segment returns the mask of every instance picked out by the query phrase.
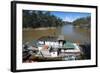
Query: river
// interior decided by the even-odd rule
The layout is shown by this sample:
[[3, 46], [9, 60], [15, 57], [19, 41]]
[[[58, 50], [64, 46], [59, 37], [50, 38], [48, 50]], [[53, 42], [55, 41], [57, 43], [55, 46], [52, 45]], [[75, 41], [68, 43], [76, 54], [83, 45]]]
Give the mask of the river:
[[90, 37], [91, 33], [90, 35], [90, 29], [85, 29], [77, 27], [75, 27], [71, 24], [67, 24], [61, 27], [55, 28], [50, 29], [52, 28], [46, 29], [41, 29], [37, 30], [39, 29], [24, 30], [23, 31], [23, 41], [25, 42], [26, 41], [30, 41], [35, 40], [43, 36], [56, 36], [63, 35], [65, 39], [66, 40], [74, 42], [85, 43], [85, 42], [90, 43]]
[[91, 30], [87, 29], [76, 27], [70, 24], [68, 24], [61, 27], [61, 32], [60, 33], [65, 36], [65, 39], [75, 42], [77, 42], [86, 43], [84, 42], [90, 43], [90, 31]]

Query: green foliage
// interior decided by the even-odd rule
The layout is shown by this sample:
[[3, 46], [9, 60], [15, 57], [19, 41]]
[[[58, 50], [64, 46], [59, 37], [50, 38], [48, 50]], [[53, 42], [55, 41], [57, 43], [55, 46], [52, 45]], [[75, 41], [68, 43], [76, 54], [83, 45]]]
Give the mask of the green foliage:
[[90, 28], [91, 22], [91, 17], [89, 16], [87, 17], [85, 17], [77, 19], [73, 22], [74, 26], [85, 27]]
[[45, 27], [56, 27], [61, 26], [65, 23], [63, 23], [62, 19], [59, 18], [51, 14], [50, 11], [35, 11], [27, 10], [23, 10], [23, 28], [32, 28]]

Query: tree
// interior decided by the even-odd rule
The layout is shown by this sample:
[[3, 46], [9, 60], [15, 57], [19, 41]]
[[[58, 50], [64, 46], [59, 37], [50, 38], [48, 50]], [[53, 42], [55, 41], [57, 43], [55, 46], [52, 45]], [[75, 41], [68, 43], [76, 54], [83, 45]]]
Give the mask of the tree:
[[62, 20], [62, 19], [59, 18], [54, 15], [51, 14], [50, 11], [37, 11], [27, 10], [23, 10], [23, 28], [32, 28], [45, 27], [53, 27], [62, 26], [64, 24]]
[[91, 18], [92, 17], [88, 16], [86, 17], [85, 17], [77, 19], [73, 22], [74, 26], [85, 27], [86, 27], [90, 28], [91, 24]]

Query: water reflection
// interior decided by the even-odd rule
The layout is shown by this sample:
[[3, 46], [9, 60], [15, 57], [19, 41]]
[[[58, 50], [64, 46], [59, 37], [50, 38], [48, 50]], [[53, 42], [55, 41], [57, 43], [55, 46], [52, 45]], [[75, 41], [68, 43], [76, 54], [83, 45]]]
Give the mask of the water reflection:
[[64, 35], [73, 35], [75, 33], [72, 25], [64, 25], [61, 29], [61, 34]]
[[75, 41], [76, 42], [77, 41], [83, 43], [85, 42], [90, 43], [90, 30], [89, 29], [77, 28], [72, 25], [72, 24], [67, 25], [69, 24], [65, 25], [62, 27], [61, 28], [61, 33], [60, 34], [64, 35], [66, 39], [66, 40]]

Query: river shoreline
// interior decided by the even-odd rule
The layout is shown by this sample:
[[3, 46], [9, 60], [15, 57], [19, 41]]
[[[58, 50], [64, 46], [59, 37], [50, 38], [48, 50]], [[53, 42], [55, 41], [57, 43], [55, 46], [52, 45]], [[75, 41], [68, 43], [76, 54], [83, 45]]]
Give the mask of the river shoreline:
[[52, 29], [56, 29], [58, 27], [41, 27], [37, 28], [23, 28], [23, 31], [34, 30], [45, 30]]

